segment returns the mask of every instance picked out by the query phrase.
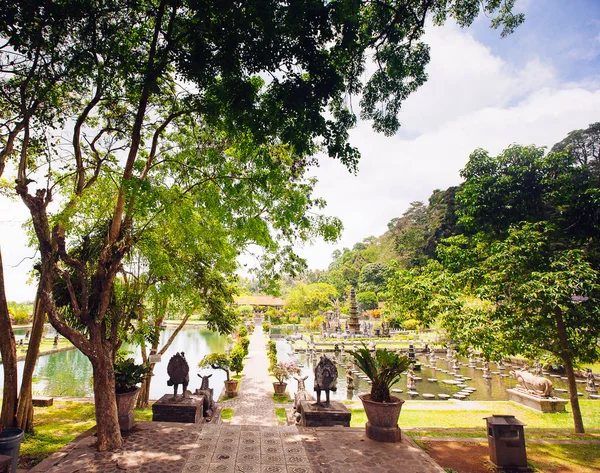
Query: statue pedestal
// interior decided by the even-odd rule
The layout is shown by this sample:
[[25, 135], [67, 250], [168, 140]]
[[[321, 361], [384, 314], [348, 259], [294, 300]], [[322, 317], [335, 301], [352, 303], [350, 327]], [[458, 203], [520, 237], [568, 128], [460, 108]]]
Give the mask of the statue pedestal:
[[204, 396], [196, 396], [182, 399], [179, 394], [175, 400], [171, 394], [167, 394], [162, 396], [159, 400], [152, 405], [153, 421], [168, 422], [193, 423], [201, 423], [203, 419], [203, 412]]
[[301, 420], [300, 425], [307, 427], [339, 426], [350, 427], [351, 412], [341, 403], [337, 401], [331, 401], [329, 406], [320, 406], [315, 403], [310, 401], [302, 400], [300, 403], [299, 409], [301, 416]]
[[566, 412], [565, 407], [569, 400], [553, 397], [543, 397], [534, 395], [518, 389], [506, 389], [510, 400], [544, 413], [553, 412]]

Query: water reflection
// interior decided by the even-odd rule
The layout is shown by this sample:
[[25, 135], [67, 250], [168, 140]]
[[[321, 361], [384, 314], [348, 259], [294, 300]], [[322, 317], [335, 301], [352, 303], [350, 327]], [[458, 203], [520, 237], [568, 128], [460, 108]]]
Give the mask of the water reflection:
[[[34, 374], [33, 395], [86, 397], [93, 395], [92, 376], [92, 367], [87, 357], [77, 350], [69, 350], [49, 355], [38, 357]], [[166, 353], [162, 356], [162, 361], [155, 366], [150, 395], [150, 399], [157, 399], [165, 394], [172, 393], [172, 388], [167, 387], [167, 378], [166, 367], [171, 356], [178, 352], [184, 352], [190, 368], [190, 384], [188, 389], [193, 390], [200, 387], [200, 378], [196, 375], [198, 371], [197, 364], [206, 354], [214, 352], [224, 352], [227, 345], [227, 337], [211, 331], [203, 327], [193, 327], [181, 330]], [[210, 380], [212, 386], [215, 390], [215, 396], [219, 395], [223, 386], [225, 375], [222, 371], [216, 371]], [[172, 334], [174, 329], [166, 328], [161, 335], [160, 346], [164, 344]], [[24, 362], [18, 362], [18, 371], [20, 376], [23, 370]], [[0, 368], [0, 391], [3, 384], [3, 370]], [[138, 349], [135, 358], [142, 361]], [[53, 337], [54, 333], [49, 331], [45, 337]]]
[[[421, 371], [414, 371], [417, 377], [416, 388], [417, 396], [411, 396], [407, 394], [407, 378], [404, 374], [398, 383], [393, 386], [392, 390], [399, 390], [403, 392], [393, 392], [394, 395], [403, 399], [419, 399], [424, 400], [423, 394], [430, 394], [439, 399], [438, 394], [452, 396], [462, 391], [465, 387], [475, 389], [465, 399], [476, 401], [508, 400], [506, 389], [515, 387], [517, 383], [509, 374], [511, 368], [508, 364], [504, 370], [498, 368], [495, 363], [490, 363], [493, 378], [489, 379], [482, 378], [482, 362], [478, 362], [476, 366], [469, 366], [467, 359], [459, 357], [460, 367], [454, 370], [450, 361], [446, 360], [445, 353], [439, 353], [434, 366], [424, 354], [417, 357], [421, 367]], [[336, 360], [338, 372], [337, 392], [331, 394], [331, 398], [336, 400], [353, 399], [358, 399], [358, 395], [370, 392], [370, 384], [365, 380], [354, 374], [354, 389], [348, 391], [346, 379], [346, 367], [350, 366], [352, 358], [348, 353], [336, 353], [328, 352], [327, 356]], [[280, 361], [294, 360], [301, 368], [304, 375], [308, 376], [306, 383], [307, 392], [312, 393], [314, 384], [314, 367], [318, 362], [322, 353], [317, 352], [312, 357], [303, 352], [293, 352], [291, 345], [287, 341], [279, 339], [277, 343], [278, 357]], [[567, 382], [561, 378], [545, 374], [552, 382], [555, 388], [554, 395], [558, 397], [568, 398]], [[296, 391], [297, 381], [289, 380], [288, 392], [292, 393]], [[585, 396], [584, 384], [578, 384], [578, 391]]]

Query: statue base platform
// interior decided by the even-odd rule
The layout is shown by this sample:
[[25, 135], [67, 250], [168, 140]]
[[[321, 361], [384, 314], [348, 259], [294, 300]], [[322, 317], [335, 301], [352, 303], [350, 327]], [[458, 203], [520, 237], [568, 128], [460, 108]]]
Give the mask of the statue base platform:
[[304, 400], [300, 402], [299, 411], [301, 415], [300, 425], [307, 427], [341, 426], [348, 427], [350, 426], [351, 413], [343, 404], [337, 401], [331, 401], [329, 406], [322, 406], [318, 405], [314, 402]]
[[534, 395], [518, 389], [506, 389], [510, 400], [544, 413], [555, 412], [566, 412], [565, 406], [568, 402], [568, 400], [555, 397], [543, 397]]
[[365, 432], [368, 438], [376, 441], [383, 442], [388, 442], [392, 443], [401, 441], [401, 432], [400, 428], [396, 425], [395, 427], [381, 427], [373, 425], [368, 421], [365, 425]]
[[166, 394], [152, 405], [153, 421], [162, 422], [197, 423], [203, 422], [203, 412], [204, 396], [194, 396], [187, 398], [181, 398], [180, 393], [175, 400], [171, 394]]

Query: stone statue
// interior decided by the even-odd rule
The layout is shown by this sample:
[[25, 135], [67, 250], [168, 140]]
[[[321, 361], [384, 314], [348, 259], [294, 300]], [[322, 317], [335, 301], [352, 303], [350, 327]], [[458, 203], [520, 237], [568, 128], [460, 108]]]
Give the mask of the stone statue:
[[297, 376], [293, 376], [294, 379], [298, 382], [298, 386], [297, 391], [298, 393], [302, 392], [306, 392], [305, 384], [305, 380], [309, 377], [307, 376], [301, 377]]
[[543, 376], [542, 365], [539, 359], [537, 357], [534, 362], [534, 373], [535, 375], [540, 377]]
[[354, 378], [350, 370], [347, 370], [346, 374], [347, 390], [353, 390], [355, 386], [354, 385]]
[[167, 372], [169, 376], [167, 383], [168, 386], [174, 386], [174, 392], [173, 399], [175, 399], [177, 395], [178, 385], [183, 384], [182, 398], [184, 397], [189, 383], [189, 366], [185, 358], [184, 352], [174, 354], [169, 361], [167, 368]]
[[590, 368], [586, 368], [586, 375], [585, 373], [586, 381], [586, 386], [585, 390], [588, 392], [593, 393], [597, 393], [598, 391], [595, 382], [594, 374]]
[[457, 351], [454, 350], [452, 356], [452, 366], [455, 371], [460, 369], [460, 363], [458, 359], [458, 356]]
[[209, 384], [209, 379], [212, 375], [213, 374], [207, 375], [202, 375], [198, 374], [198, 376], [202, 378], [200, 390], [205, 390], [210, 389]]
[[412, 364], [408, 370], [407, 377], [407, 390], [410, 391], [414, 391], [416, 388], [416, 377], [413, 368]]
[[59, 336], [60, 335], [56, 334], [53, 341], [53, 346], [55, 349], [58, 345], [59, 340]]
[[491, 379], [492, 377], [489, 363], [486, 359], [483, 364], [483, 373], [482, 377], [486, 379]]
[[375, 352], [376, 350], [376, 344], [374, 340], [375, 339], [371, 339], [370, 343], [369, 344], [370, 351]]
[[497, 369], [498, 371], [502, 371], [506, 369], [505, 365], [504, 364], [502, 359], [500, 359], [497, 364]]
[[321, 391], [325, 391], [326, 399], [325, 406], [329, 406], [330, 402], [330, 391], [336, 392], [337, 388], [336, 384], [338, 375], [337, 369], [335, 365], [326, 355], [322, 355], [319, 362], [315, 368], [315, 378], [314, 389], [317, 393], [317, 405], [322, 405], [320, 399]]
[[509, 373], [517, 380], [519, 384], [517, 388], [541, 397], [551, 397], [553, 388], [551, 381], [543, 377], [537, 376], [525, 370], [514, 370]]
[[474, 355], [474, 350], [471, 348], [468, 349], [469, 356], [468, 360], [469, 362], [469, 366], [471, 367], [475, 367], [476, 365], [476, 361]]

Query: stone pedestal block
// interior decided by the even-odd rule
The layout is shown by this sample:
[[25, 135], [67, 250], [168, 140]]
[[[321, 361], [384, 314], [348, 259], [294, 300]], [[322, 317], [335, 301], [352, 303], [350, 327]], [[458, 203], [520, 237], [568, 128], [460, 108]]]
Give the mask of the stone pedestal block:
[[555, 397], [542, 397], [533, 395], [518, 389], [506, 389], [510, 400], [544, 413], [553, 412], [566, 412], [565, 406], [568, 402], [568, 400]]
[[351, 412], [341, 403], [337, 401], [331, 401], [329, 406], [320, 406], [313, 402], [304, 400], [300, 402], [299, 412], [301, 415], [301, 425], [307, 427], [339, 426], [350, 427]]
[[52, 397], [42, 396], [35, 396], [32, 398], [32, 402], [33, 406], [38, 407], [49, 407], [53, 405], [53, 399]]
[[179, 394], [175, 400], [172, 395], [168, 394], [163, 396], [156, 402], [152, 405], [153, 417], [153, 421], [162, 422], [201, 423], [203, 418], [203, 410], [204, 396], [195, 396], [188, 398], [181, 398]]

